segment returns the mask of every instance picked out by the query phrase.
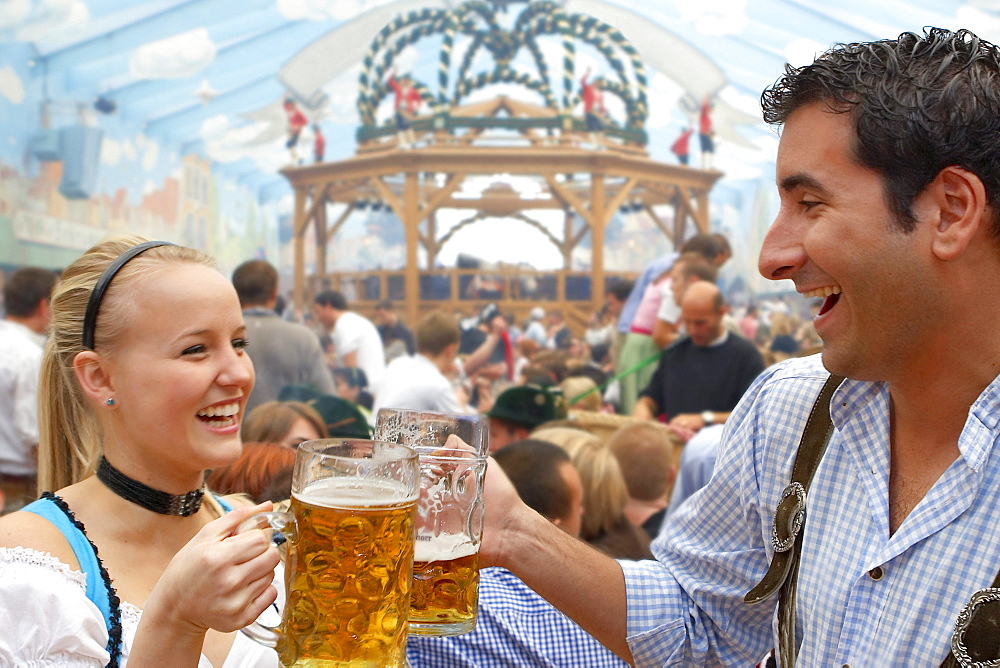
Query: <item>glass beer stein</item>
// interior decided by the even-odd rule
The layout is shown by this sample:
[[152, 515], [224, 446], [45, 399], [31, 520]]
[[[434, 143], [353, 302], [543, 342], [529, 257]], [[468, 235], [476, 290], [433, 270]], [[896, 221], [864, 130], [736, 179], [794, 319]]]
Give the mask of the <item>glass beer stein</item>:
[[417, 454], [410, 448], [396, 444], [354, 439], [325, 439], [301, 443], [296, 453], [290, 512], [261, 513], [244, 521], [239, 530], [269, 527], [286, 538], [285, 579], [286, 599], [280, 624], [272, 628], [256, 622], [242, 631], [253, 639], [275, 648], [284, 666], [367, 667], [406, 667], [405, 646], [414, 543], [414, 519], [420, 480]]
[[462, 449], [439, 449], [434, 451], [420, 450], [421, 485], [417, 516], [413, 576], [409, 614], [409, 633], [416, 635], [447, 636], [469, 632], [475, 628], [478, 602], [479, 567], [479, 550], [483, 528], [483, 486], [487, 461], [486, 456]]
[[[479, 563], [478, 554], [483, 522], [483, 486], [488, 452], [487, 433], [484, 417], [473, 414], [459, 414], [395, 408], [381, 408], [376, 416], [375, 439], [412, 446], [420, 455], [421, 487], [418, 509], [409, 633], [416, 635], [446, 636], [462, 634], [474, 630], [478, 601]], [[447, 441], [453, 435], [459, 437], [471, 450], [454, 449], [456, 443]]]
[[383, 441], [403, 444], [417, 449], [449, 447], [445, 444], [449, 436], [456, 435], [480, 454], [488, 454], [488, 430], [484, 416], [476, 414], [448, 413], [412, 409], [380, 408], [376, 417], [374, 438]]

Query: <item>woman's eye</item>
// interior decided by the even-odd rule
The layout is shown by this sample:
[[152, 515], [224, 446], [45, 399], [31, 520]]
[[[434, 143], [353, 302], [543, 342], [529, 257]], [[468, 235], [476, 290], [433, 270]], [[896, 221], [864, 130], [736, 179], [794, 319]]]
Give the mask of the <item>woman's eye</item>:
[[232, 345], [234, 349], [239, 350], [243, 350], [247, 348], [249, 344], [249, 340], [244, 338], [237, 338], [232, 341]]
[[187, 348], [182, 351], [182, 355], [188, 355], [204, 353], [206, 349], [204, 345], [200, 344], [196, 344]]

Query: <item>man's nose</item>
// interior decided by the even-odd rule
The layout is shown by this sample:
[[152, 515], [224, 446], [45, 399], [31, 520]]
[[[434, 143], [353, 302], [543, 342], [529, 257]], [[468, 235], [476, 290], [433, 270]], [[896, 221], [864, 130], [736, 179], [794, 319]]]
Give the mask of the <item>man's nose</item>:
[[759, 256], [758, 269], [762, 276], [771, 280], [778, 280], [790, 278], [805, 264], [806, 257], [802, 241], [802, 225], [786, 212], [782, 207], [765, 237]]

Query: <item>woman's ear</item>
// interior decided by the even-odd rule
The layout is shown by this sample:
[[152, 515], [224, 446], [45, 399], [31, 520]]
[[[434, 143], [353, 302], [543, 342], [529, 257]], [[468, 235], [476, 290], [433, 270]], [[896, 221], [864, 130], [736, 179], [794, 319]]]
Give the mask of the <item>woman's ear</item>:
[[73, 370], [84, 394], [99, 403], [104, 403], [115, 395], [113, 384], [107, 367], [107, 363], [100, 354], [90, 350], [85, 350], [75, 355], [73, 363]]
[[945, 261], [955, 259], [963, 254], [973, 239], [989, 222], [987, 218], [987, 202], [984, 184], [977, 175], [957, 166], [951, 166], [943, 169], [925, 190], [933, 202], [933, 212], [932, 249], [936, 257]]

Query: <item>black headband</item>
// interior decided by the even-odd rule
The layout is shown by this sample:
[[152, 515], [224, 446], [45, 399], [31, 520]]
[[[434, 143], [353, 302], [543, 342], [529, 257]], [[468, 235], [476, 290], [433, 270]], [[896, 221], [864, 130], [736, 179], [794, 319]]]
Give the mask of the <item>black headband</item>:
[[130, 248], [119, 255], [104, 271], [96, 283], [90, 296], [85, 315], [82, 333], [82, 345], [85, 350], [93, 350], [97, 317], [102, 300], [113, 278], [124, 265], [140, 254], [152, 248], [174, 244], [164, 241], [147, 241]]

